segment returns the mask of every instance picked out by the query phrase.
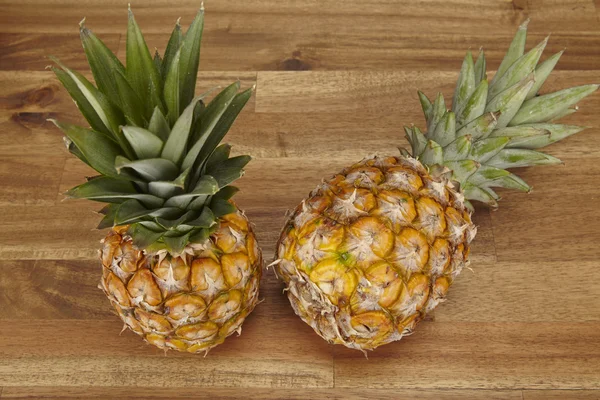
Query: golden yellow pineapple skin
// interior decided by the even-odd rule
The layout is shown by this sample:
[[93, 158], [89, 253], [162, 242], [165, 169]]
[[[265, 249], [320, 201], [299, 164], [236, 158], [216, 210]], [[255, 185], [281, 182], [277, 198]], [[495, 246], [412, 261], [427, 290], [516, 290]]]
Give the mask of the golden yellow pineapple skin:
[[469, 245], [476, 232], [463, 198], [441, 173], [435, 178], [415, 159], [400, 157], [373, 157], [361, 161], [320, 184], [292, 213], [280, 237], [277, 250], [276, 272], [286, 284], [288, 297], [296, 313], [320, 335], [329, 342], [361, 350], [373, 349], [412, 333], [416, 324], [444, 298], [452, 282], [468, 262]]
[[259, 284], [262, 272], [262, 256], [254, 234], [246, 217], [240, 211], [220, 217], [218, 229], [205, 243], [189, 245], [182, 255], [171, 255], [166, 253], [146, 254], [133, 246], [131, 238], [126, 235], [127, 226], [115, 227], [103, 241], [101, 256], [103, 267], [103, 274], [100, 286], [123, 321], [126, 327], [144, 338], [147, 342], [165, 350], [170, 349], [193, 353], [205, 352], [218, 345], [234, 332], [240, 333], [242, 323], [258, 302]]

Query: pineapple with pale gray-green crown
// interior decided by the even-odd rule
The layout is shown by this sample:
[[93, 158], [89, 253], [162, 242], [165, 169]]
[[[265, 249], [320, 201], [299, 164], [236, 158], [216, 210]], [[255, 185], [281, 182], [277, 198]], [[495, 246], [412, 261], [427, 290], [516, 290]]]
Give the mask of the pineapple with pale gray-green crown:
[[202, 7], [184, 35], [178, 20], [164, 54], [152, 56], [130, 9], [126, 45], [126, 66], [81, 22], [81, 39], [96, 85], [54, 59], [58, 67], [51, 68], [75, 102], [89, 124], [89, 128], [52, 120], [66, 135], [65, 141], [70, 152], [99, 173], [67, 192], [68, 197], [82, 198], [109, 203], [101, 212], [104, 216], [98, 228], [111, 228], [101, 250], [103, 272], [100, 287], [105, 293], [125, 326], [160, 348], [191, 352], [207, 352], [234, 332], [240, 332], [242, 323], [258, 302], [258, 291], [262, 268], [261, 253], [248, 220], [231, 200], [237, 189], [229, 184], [241, 177], [250, 157], [245, 155], [230, 157], [230, 145], [220, 143], [252, 94], [253, 88], [240, 92], [240, 82], [235, 82], [206, 102], [212, 91], [194, 97], [205, 12]]
[[538, 92], [561, 56], [562, 51], [539, 63], [547, 39], [525, 53], [527, 21], [519, 29], [493, 79], [487, 80], [485, 55], [482, 50], [475, 62], [468, 52], [460, 72], [450, 111], [440, 93], [433, 101], [418, 92], [428, 128], [423, 132], [416, 125], [404, 128], [412, 151], [402, 149], [400, 156], [366, 158], [324, 181], [292, 213], [281, 234], [277, 249], [276, 272], [285, 283], [288, 297], [295, 312], [327, 341], [365, 351], [396, 340], [411, 333], [419, 321], [445, 299], [449, 287], [464, 267], [468, 265], [470, 244], [477, 231], [471, 219], [474, 200], [496, 208], [499, 197], [493, 188], [500, 187], [530, 192], [531, 187], [508, 169], [518, 167], [557, 164], [560, 160], [537, 150], [581, 131], [583, 127], [559, 124], [558, 119], [576, 111], [575, 104], [599, 88], [597, 84], [590, 84], [541, 95]]

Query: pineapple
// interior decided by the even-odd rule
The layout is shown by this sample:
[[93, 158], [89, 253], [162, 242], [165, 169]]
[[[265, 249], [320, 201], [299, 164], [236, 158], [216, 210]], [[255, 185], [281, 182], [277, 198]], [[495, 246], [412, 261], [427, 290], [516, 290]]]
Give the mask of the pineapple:
[[558, 53], [539, 63], [547, 38], [528, 52], [524, 52], [527, 21], [519, 29], [493, 79], [487, 80], [485, 55], [481, 50], [476, 62], [468, 52], [462, 65], [450, 111], [440, 93], [432, 103], [423, 93], [418, 93], [428, 126], [424, 133], [416, 125], [404, 128], [412, 151], [401, 149], [401, 156], [366, 158], [324, 181], [294, 210], [283, 229], [278, 244], [275, 271], [285, 284], [288, 297], [295, 312], [322, 337], [329, 342], [364, 351], [398, 340], [412, 332], [419, 321], [445, 299], [449, 287], [469, 261], [469, 248], [477, 230], [471, 220], [474, 200], [496, 208], [499, 197], [493, 188], [497, 187], [531, 191], [530, 186], [507, 169], [517, 167], [556, 164], [561, 160], [535, 150], [581, 131], [581, 127], [555, 123], [556, 119], [574, 112], [577, 102], [598, 89], [598, 85], [585, 85], [538, 96], [539, 90], [562, 54]]
[[219, 144], [250, 97], [253, 89], [239, 92], [239, 81], [231, 84], [206, 103], [209, 92], [194, 97], [204, 14], [202, 7], [184, 35], [177, 21], [163, 57], [157, 53], [152, 57], [133, 15], [129, 9], [126, 49], [126, 67], [82, 22], [80, 32], [83, 46], [97, 86], [54, 59], [58, 67], [51, 68], [70, 94], [91, 127], [87, 128], [52, 120], [64, 133], [68, 150], [99, 173], [67, 192], [68, 197], [82, 198], [109, 203], [101, 212], [104, 216], [97, 228], [112, 228], [103, 242], [101, 253], [103, 271], [100, 286], [126, 327], [161, 349], [172, 349], [194, 353], [207, 352], [234, 332], [240, 332], [243, 321], [257, 304], [262, 265], [261, 253], [248, 220], [231, 200], [237, 189], [229, 184], [242, 176], [244, 167], [251, 158], [246, 155], [231, 157], [229, 144]]

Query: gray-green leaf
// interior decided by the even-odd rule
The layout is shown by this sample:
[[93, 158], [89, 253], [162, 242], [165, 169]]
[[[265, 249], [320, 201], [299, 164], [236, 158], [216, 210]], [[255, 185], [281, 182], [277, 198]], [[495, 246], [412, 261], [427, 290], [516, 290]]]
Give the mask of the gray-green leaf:
[[549, 121], [579, 101], [598, 89], [599, 85], [595, 84], [590, 84], [570, 88], [533, 98], [524, 102], [517, 114], [512, 119], [509, 124], [511, 126]]
[[129, 13], [126, 46], [126, 73], [127, 79], [144, 104], [144, 117], [149, 120], [155, 106], [157, 106], [162, 109], [162, 86], [160, 76], [139, 27], [136, 22], [131, 9], [127, 12]]
[[131, 126], [123, 126], [122, 130], [125, 137], [130, 144], [138, 158], [139, 159], [155, 158], [159, 156], [163, 146], [163, 142], [160, 138], [150, 131], [139, 127]]
[[124, 168], [129, 168], [135, 171], [143, 178], [148, 181], [167, 181], [175, 179], [179, 173], [179, 169], [175, 164], [168, 160], [160, 158], [155, 158], [139, 160], [129, 160], [124, 157], [118, 156], [115, 161], [115, 166], [118, 171]]
[[202, 33], [204, 25], [204, 9], [201, 8], [187, 31], [183, 40], [182, 48], [180, 58], [180, 91], [181, 95], [180, 106], [185, 108], [192, 100], [194, 96], [199, 63], [200, 52]]
[[83, 155], [91, 167], [100, 173], [108, 176], [119, 177], [114, 165], [116, 157], [122, 154], [121, 148], [113, 141], [108, 138], [103, 134], [81, 127], [72, 124], [51, 119], [54, 124], [65, 133], [65, 134], [77, 147]]

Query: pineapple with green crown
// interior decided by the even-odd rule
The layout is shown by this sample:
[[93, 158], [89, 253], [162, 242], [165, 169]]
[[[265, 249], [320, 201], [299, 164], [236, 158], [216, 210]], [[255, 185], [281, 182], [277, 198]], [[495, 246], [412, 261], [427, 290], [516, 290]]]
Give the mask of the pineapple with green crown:
[[204, 21], [204, 11], [202, 7], [184, 35], [178, 20], [164, 54], [152, 56], [131, 11], [128, 20], [125, 67], [117, 58], [82, 22], [80, 32], [83, 45], [96, 85], [57, 61], [52, 69], [70, 94], [90, 126], [82, 127], [65, 122], [53, 121], [64, 133], [68, 150], [99, 173], [66, 193], [69, 197], [87, 199], [108, 203], [100, 212], [104, 215], [98, 227], [111, 229], [103, 242], [101, 257], [103, 271], [100, 285], [125, 326], [160, 348], [198, 353], [208, 351], [234, 332], [240, 332], [243, 321], [257, 304], [262, 265], [261, 253], [248, 220], [231, 199], [237, 190], [231, 183], [241, 177], [250, 157], [245, 155], [230, 157], [230, 145], [220, 143], [252, 94], [253, 88], [240, 92], [240, 82], [235, 82], [207, 101], [213, 91], [194, 96], [199, 60], [200, 44]]
[[404, 128], [412, 151], [401, 149], [401, 156], [366, 158], [326, 180], [308, 195], [292, 213], [281, 234], [274, 263], [277, 274], [285, 282], [287, 294], [294, 311], [322, 337], [329, 342], [364, 351], [398, 340], [412, 332], [419, 321], [445, 299], [449, 287], [469, 261], [469, 248], [477, 230], [471, 220], [474, 200], [496, 208], [499, 197], [494, 188], [508, 188], [529, 192], [532, 187], [508, 170], [512, 168], [561, 163], [557, 158], [541, 153], [538, 149], [581, 131], [582, 127], [556, 123], [558, 119], [577, 110], [571, 106], [598, 89], [598, 85], [590, 84], [541, 95], [537, 94], [561, 56], [562, 51], [539, 63], [547, 39], [525, 53], [527, 22], [520, 27], [494, 77], [488, 82], [485, 57], [482, 50], [476, 61], [467, 53], [458, 78], [451, 109], [447, 109], [443, 96], [439, 93], [433, 101], [418, 93], [428, 127], [422, 131], [416, 125]]

